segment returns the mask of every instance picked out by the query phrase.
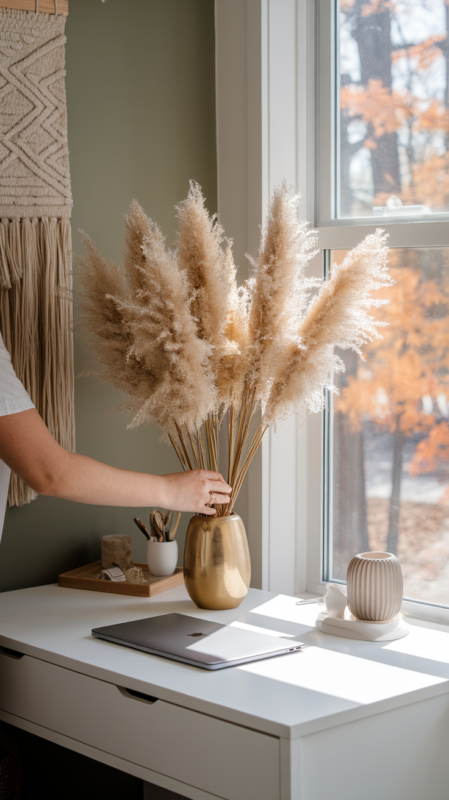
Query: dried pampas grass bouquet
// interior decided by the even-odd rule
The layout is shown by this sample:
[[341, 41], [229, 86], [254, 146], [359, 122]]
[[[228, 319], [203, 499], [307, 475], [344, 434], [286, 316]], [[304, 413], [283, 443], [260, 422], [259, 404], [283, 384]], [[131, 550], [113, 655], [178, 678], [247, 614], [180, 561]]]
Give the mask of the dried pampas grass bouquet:
[[149, 421], [160, 426], [173, 446], [184, 470], [200, 468], [218, 471], [218, 429], [225, 424], [228, 431], [228, 482], [233, 488], [229, 504], [217, 507], [218, 516], [230, 515], [248, 469], [266, 430], [295, 413], [303, 419], [308, 411], [320, 411], [324, 405], [324, 388], [334, 392], [333, 375], [345, 369], [333, 348], [350, 348], [361, 354], [364, 343], [378, 336], [378, 323], [370, 316], [369, 309], [383, 302], [373, 298], [372, 292], [393, 283], [388, 273], [386, 237], [380, 229], [366, 237], [339, 265], [332, 268], [330, 280], [323, 282], [305, 277], [306, 266], [317, 251], [317, 234], [298, 218], [298, 198], [285, 183], [274, 191], [250, 280], [239, 288], [230, 243], [216, 217], [208, 215], [200, 187], [192, 181], [187, 198], [177, 207], [178, 229], [175, 250], [167, 250], [161, 230], [134, 201], [125, 219], [126, 233], [122, 267], [105, 260], [88, 236], [84, 235], [86, 254], [81, 263], [83, 317], [93, 352], [103, 367], [98, 377], [128, 394], [129, 400], [118, 408], [131, 414], [130, 428]]

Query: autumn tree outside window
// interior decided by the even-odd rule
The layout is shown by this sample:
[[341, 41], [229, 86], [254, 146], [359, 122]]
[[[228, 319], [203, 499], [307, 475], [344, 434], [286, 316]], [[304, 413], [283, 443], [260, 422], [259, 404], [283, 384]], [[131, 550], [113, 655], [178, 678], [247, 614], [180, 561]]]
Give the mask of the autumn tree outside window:
[[405, 577], [405, 596], [422, 603], [449, 606], [449, 0], [321, 0], [316, 4], [318, 101], [316, 126], [317, 220], [326, 264], [338, 263], [350, 247], [372, 226], [382, 226], [390, 235], [391, 265], [396, 284], [388, 293], [389, 304], [377, 308], [376, 316], [388, 324], [381, 339], [369, 344], [362, 358], [342, 353], [347, 372], [341, 377], [338, 396], [330, 400], [325, 422], [324, 521], [322, 580], [344, 580], [348, 562], [355, 553], [370, 549], [387, 549], [400, 555]]
[[407, 205], [409, 213], [422, 215], [449, 210], [449, 48], [448, 44], [449, 5], [442, 0], [341, 0], [337, 24], [339, 29], [339, 173], [339, 217], [372, 216], [374, 208], [379, 213], [390, 215]]

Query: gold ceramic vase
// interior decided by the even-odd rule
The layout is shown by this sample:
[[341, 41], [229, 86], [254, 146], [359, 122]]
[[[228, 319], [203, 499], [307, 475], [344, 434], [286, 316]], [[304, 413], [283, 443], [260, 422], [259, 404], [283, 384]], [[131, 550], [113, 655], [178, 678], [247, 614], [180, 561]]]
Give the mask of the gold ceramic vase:
[[245, 529], [241, 518], [235, 514], [220, 518], [209, 516], [195, 515], [190, 521], [186, 537], [184, 556], [184, 575], [185, 585], [192, 600], [198, 607], [208, 609], [229, 609], [237, 607], [247, 594], [250, 582], [251, 572], [250, 557]]

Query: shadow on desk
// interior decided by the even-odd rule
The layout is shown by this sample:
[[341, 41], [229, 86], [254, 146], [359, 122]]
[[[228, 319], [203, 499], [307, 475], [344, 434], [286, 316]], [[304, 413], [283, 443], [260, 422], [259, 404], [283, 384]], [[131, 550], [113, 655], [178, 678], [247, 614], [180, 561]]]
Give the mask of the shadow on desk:
[[[185, 800], [182, 796], [150, 784], [145, 784], [139, 779], [34, 735], [4, 723], [0, 723], [0, 731], [5, 732], [9, 740], [17, 745], [20, 756], [22, 771], [22, 790], [20, 800], [85, 800], [97, 800], [102, 797], [111, 800], [169, 800]], [[5, 793], [0, 772], [0, 795], [3, 800], [14, 800], [18, 797], [15, 791], [11, 794]]]

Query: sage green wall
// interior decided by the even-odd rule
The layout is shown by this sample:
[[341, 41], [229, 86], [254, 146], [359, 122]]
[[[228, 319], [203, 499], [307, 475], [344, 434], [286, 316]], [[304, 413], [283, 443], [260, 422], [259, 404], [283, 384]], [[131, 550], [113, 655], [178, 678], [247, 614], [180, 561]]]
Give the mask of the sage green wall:
[[[67, 86], [70, 158], [74, 204], [72, 223], [74, 253], [83, 252], [78, 231], [79, 227], [90, 233], [104, 254], [118, 260], [123, 236], [123, 215], [133, 198], [137, 198], [149, 215], [161, 225], [170, 242], [174, 234], [174, 205], [186, 196], [189, 179], [194, 178], [202, 185], [210, 211], [216, 211], [215, 93], [214, 86], [214, 0], [71, 0], [67, 28]], [[25, 508], [7, 511], [0, 556], [0, 587], [2, 591], [56, 581], [58, 573], [99, 559], [101, 536], [107, 533], [132, 533], [135, 560], [145, 560], [144, 538], [131, 522], [134, 515], [146, 516], [147, 509], [118, 509], [80, 505], [42, 496]], [[161, 435], [153, 426], [126, 431], [127, 418], [120, 414], [106, 414], [123, 399], [119, 393], [91, 378], [76, 378], [77, 451], [119, 467], [158, 473], [179, 470], [178, 462], [170, 449], [159, 441]], [[78, 337], [75, 343], [76, 375], [90, 366]], [[182, 531], [178, 543], [184, 544]]]

